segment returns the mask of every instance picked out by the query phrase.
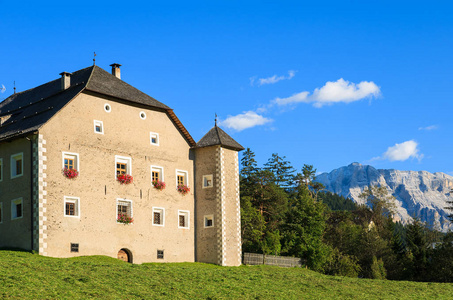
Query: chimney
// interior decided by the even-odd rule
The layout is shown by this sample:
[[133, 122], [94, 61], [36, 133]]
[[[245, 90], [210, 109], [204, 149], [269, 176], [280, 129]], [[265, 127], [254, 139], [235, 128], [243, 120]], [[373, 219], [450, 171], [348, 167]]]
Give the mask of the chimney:
[[112, 68], [112, 75], [116, 76], [119, 79], [121, 79], [121, 75], [120, 70], [121, 64], [120, 64], [115, 63], [110, 65]]
[[70, 79], [72, 74], [67, 72], [61, 72], [63, 73], [58, 74], [62, 76], [61, 79], [61, 90], [64, 90], [70, 87]]

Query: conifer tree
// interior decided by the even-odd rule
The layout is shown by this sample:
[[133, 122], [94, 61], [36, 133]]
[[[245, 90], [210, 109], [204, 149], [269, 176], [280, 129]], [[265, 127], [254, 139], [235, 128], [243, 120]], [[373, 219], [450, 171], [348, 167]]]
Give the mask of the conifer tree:
[[265, 169], [273, 173], [275, 177], [275, 184], [280, 187], [287, 188], [292, 185], [293, 175], [295, 169], [291, 166], [290, 162], [285, 160], [286, 158], [285, 156], [281, 157], [277, 153], [273, 153], [272, 156], [265, 165]]

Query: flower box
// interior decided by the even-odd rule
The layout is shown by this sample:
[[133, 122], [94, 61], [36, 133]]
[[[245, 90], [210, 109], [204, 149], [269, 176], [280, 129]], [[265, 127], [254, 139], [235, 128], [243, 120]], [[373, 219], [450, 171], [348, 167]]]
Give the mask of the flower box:
[[161, 190], [165, 189], [166, 185], [165, 182], [157, 180], [153, 181], [152, 182], [152, 183], [155, 189], [156, 188], [157, 190]]
[[128, 224], [133, 223], [133, 218], [128, 216], [125, 214], [118, 214], [117, 222], [120, 223], [124, 224]]
[[63, 173], [64, 176], [69, 179], [74, 179], [78, 177], [79, 173], [76, 169], [72, 169], [64, 168], [62, 173]]
[[190, 188], [188, 186], [184, 185], [178, 185], [177, 187], [177, 191], [183, 195], [186, 195], [190, 190]]
[[132, 183], [133, 179], [133, 177], [131, 175], [127, 174], [119, 174], [121, 175], [117, 175], [117, 179], [120, 183], [121, 184], [128, 184]]

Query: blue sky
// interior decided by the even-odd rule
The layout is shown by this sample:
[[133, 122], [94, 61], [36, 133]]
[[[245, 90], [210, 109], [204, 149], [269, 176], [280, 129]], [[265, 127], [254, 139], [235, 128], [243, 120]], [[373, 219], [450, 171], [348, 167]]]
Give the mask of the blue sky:
[[0, 1], [0, 86], [5, 85], [6, 91], [0, 94], [0, 100], [12, 94], [14, 81], [19, 92], [58, 78], [61, 71], [72, 72], [92, 64], [93, 52], [97, 53], [96, 64], [109, 71], [111, 63], [122, 63], [122, 79], [172, 108], [195, 139], [199, 140], [214, 124], [214, 114], [218, 114], [220, 126], [245, 147], [250, 147], [256, 154], [259, 163], [264, 164], [273, 152], [285, 157], [299, 170], [305, 164], [313, 164], [321, 173], [355, 162], [372, 165], [378, 168], [453, 173], [453, 108], [451, 90], [453, 83], [453, 5], [446, 1], [419, 2], [413, 1], [283, 1], [272, 3], [257, 1], [208, 1], [204, 2], [110, 1]]

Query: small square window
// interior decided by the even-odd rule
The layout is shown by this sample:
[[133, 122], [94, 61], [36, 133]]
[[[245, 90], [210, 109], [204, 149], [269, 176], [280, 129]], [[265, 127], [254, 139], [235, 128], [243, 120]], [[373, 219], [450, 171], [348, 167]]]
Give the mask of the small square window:
[[115, 156], [115, 176], [126, 174], [132, 175], [132, 169], [131, 158], [129, 157]]
[[124, 223], [129, 224], [127, 223], [132, 223], [133, 212], [132, 209], [132, 202], [131, 200], [121, 199], [117, 199], [117, 222], [120, 223]]
[[23, 153], [19, 153], [11, 156], [11, 178], [14, 178], [19, 177], [23, 175]]
[[0, 183], [3, 179], [3, 160], [4, 159], [0, 158]]
[[158, 133], [150, 132], [150, 141], [152, 145], [159, 146], [159, 135]]
[[203, 188], [212, 188], [213, 186], [213, 175], [203, 175]]
[[186, 171], [180, 170], [176, 170], [176, 184], [177, 186], [182, 185], [188, 186], [188, 172]]
[[151, 176], [152, 182], [157, 181], [164, 181], [164, 176], [163, 167], [155, 166], [151, 166]]
[[178, 228], [190, 229], [189, 228], [189, 211], [178, 210]]
[[214, 216], [212, 215], [205, 215], [204, 218], [204, 226], [205, 228], [214, 227]]
[[163, 208], [153, 207], [153, 226], [164, 226], [165, 222], [165, 209]]
[[157, 259], [164, 259], [164, 250], [157, 250]]
[[12, 200], [11, 205], [11, 219], [18, 219], [23, 217], [23, 199], [21, 198], [17, 198], [19, 199]]
[[100, 134], [104, 134], [104, 130], [103, 123], [102, 121], [94, 120], [94, 132]]
[[3, 204], [4, 203], [0, 202], [0, 225], [3, 221]]
[[77, 243], [71, 243], [70, 246], [70, 251], [73, 252], [79, 252], [79, 244]]
[[78, 197], [66, 197], [65, 195], [64, 200], [64, 216], [71, 217], [80, 217], [80, 207], [79, 203], [80, 201]]
[[79, 165], [78, 154], [76, 153], [63, 152], [63, 169], [72, 169], [79, 170]]

